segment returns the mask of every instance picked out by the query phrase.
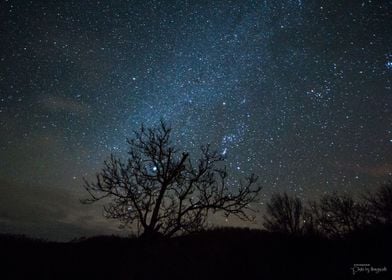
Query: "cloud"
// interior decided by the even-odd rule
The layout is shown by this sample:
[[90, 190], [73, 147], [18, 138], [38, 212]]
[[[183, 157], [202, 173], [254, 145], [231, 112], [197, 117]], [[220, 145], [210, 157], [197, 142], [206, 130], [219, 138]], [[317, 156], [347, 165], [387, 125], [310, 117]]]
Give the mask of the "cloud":
[[79, 200], [83, 196], [78, 192], [57, 188], [23, 185], [14, 183], [0, 182], [0, 190], [2, 194], [0, 197], [0, 233], [5, 233], [24, 234], [36, 237], [45, 238], [64, 241], [83, 236], [111, 234], [125, 234], [119, 230], [117, 222], [108, 220], [102, 216], [102, 208], [98, 206], [92, 206], [82, 205]]

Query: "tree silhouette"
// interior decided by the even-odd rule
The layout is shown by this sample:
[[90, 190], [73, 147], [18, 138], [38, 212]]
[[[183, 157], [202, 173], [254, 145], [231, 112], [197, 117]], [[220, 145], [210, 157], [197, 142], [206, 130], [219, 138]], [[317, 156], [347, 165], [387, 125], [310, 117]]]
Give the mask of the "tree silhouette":
[[277, 193], [273, 194], [270, 200], [266, 206], [266, 213], [264, 216], [264, 222], [263, 224], [266, 229], [273, 232], [277, 232], [296, 235], [303, 233], [304, 228], [304, 224], [306, 221], [304, 208], [301, 200], [297, 197], [289, 196], [285, 191], [283, 194]]
[[325, 195], [320, 198], [319, 202], [311, 202], [309, 210], [313, 217], [314, 226], [326, 236], [334, 238], [338, 238], [362, 228], [367, 222], [366, 205], [360, 202], [356, 202], [352, 197], [346, 194], [339, 194], [335, 192], [335, 193]]
[[226, 216], [233, 215], [243, 220], [249, 221], [254, 218], [248, 211], [254, 211], [249, 205], [257, 199], [261, 187], [253, 187], [257, 179], [253, 174], [244, 181], [239, 182], [236, 192], [232, 192], [227, 185], [227, 175], [222, 156], [215, 151], [210, 151], [209, 146], [201, 147], [201, 158], [194, 164], [190, 159], [189, 153], [181, 152], [172, 144], [171, 129], [162, 120], [158, 127], [147, 129], [142, 125], [139, 131], [134, 131], [134, 138], [126, 140], [129, 144], [128, 159], [124, 160], [113, 155], [104, 163], [104, 167], [96, 176], [96, 180], [91, 183], [85, 179], [84, 188], [90, 193], [90, 198], [83, 201], [85, 203], [92, 203], [106, 198], [110, 199], [110, 203], [104, 207], [105, 217], [121, 220], [123, 226], [136, 224], [138, 232], [148, 237], [163, 235], [169, 237], [180, 232], [192, 232], [204, 227], [210, 212], [214, 213], [220, 211]]
[[374, 193], [370, 192], [365, 193], [363, 197], [367, 205], [369, 218], [371, 223], [382, 224], [392, 224], [392, 180], [388, 183], [380, 186]]

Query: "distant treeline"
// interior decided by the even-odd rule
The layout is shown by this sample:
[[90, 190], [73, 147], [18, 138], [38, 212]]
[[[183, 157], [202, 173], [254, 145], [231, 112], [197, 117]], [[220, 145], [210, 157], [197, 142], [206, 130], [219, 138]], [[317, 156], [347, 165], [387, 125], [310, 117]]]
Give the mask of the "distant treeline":
[[316, 235], [329, 238], [342, 238], [355, 232], [367, 230], [374, 230], [375, 228], [390, 227], [392, 224], [392, 182], [382, 185], [373, 192], [368, 191], [361, 194], [359, 199], [355, 199], [350, 195], [336, 192], [324, 195], [318, 200], [309, 201], [305, 203], [298, 197], [285, 193], [277, 193], [273, 194], [270, 200], [266, 205], [266, 211], [263, 224], [268, 231], [288, 234], [293, 235]]

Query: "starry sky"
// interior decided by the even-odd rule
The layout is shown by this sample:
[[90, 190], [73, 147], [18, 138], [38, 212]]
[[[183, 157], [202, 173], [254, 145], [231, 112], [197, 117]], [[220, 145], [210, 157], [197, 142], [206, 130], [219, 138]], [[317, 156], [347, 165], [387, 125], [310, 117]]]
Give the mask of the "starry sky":
[[83, 177], [90, 178], [102, 166], [103, 160], [113, 153], [122, 155], [127, 151], [126, 138], [142, 124], [154, 127], [162, 117], [172, 126], [178, 146], [197, 157], [200, 145], [209, 143], [225, 156], [232, 183], [251, 173], [258, 175], [265, 200], [274, 191], [289, 191], [307, 200], [337, 189], [357, 193], [366, 188], [373, 188], [392, 178], [392, 2], [372, 0], [338, 1], [289, 0], [163, 1], [31, 1], [5, 0], [0, 3], [0, 187], [0, 232], [20, 232], [57, 239], [66, 239], [74, 236], [118, 232], [117, 224], [106, 222], [99, 207], [80, 206], [79, 199], [86, 196], [81, 186]]

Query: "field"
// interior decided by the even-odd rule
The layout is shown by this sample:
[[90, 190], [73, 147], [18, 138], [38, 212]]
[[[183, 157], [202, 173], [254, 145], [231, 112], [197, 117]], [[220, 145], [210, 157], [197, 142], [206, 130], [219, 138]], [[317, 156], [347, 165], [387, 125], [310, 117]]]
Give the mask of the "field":
[[30, 239], [23, 236], [2, 235], [0, 239], [2, 260], [2, 279], [391, 279], [392, 250], [392, 242], [390, 238], [392, 232], [390, 228], [374, 229], [354, 234], [344, 240], [329, 240], [313, 236], [292, 237], [256, 230], [233, 228], [221, 228], [164, 240], [144, 240], [136, 238], [123, 238], [112, 236], [102, 236], [61, 243]]

